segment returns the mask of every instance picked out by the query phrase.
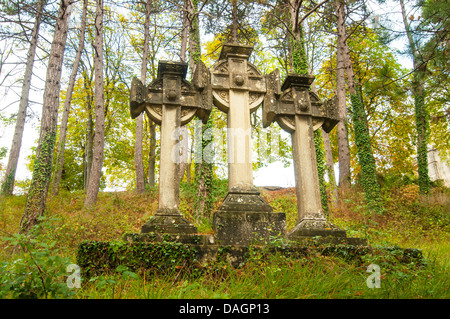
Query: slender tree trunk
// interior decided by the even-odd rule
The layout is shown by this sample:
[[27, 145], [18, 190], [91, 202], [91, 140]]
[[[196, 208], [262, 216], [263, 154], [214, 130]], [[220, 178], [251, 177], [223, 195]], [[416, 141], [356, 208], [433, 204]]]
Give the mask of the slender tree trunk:
[[429, 115], [425, 103], [425, 87], [424, 82], [426, 70], [426, 66], [419, 52], [413, 37], [408, 21], [404, 3], [404, 0], [400, 0], [403, 21], [409, 43], [409, 47], [413, 60], [413, 75], [412, 92], [414, 97], [417, 138], [417, 150], [418, 172], [419, 178], [418, 182], [421, 194], [426, 194], [430, 191], [431, 182], [428, 170], [428, 146], [429, 124]]
[[87, 207], [92, 207], [96, 202], [100, 184], [101, 174], [103, 163], [105, 123], [105, 113], [103, 79], [103, 0], [97, 0], [95, 23], [94, 63], [95, 75], [95, 129], [94, 144], [93, 159], [84, 206]]
[[[143, 136], [144, 122], [143, 124], [144, 115], [142, 112], [136, 119], [136, 130], [135, 153], [135, 166], [136, 188], [137, 193], [145, 193], [145, 182], [143, 158]], [[147, 0], [145, 7], [144, 39], [143, 54], [141, 69], [141, 82], [145, 84], [146, 83], [147, 67], [149, 48], [149, 28], [150, 18], [151, 0]]]
[[86, 19], [87, 13], [88, 0], [83, 0], [83, 7], [80, 30], [80, 34], [79, 43], [73, 65], [68, 85], [62, 118], [60, 126], [60, 131], [58, 144], [57, 149], [56, 168], [55, 173], [53, 178], [52, 191], [53, 195], [57, 195], [59, 190], [59, 186], [61, 181], [64, 162], [65, 143], [66, 137], [67, 127], [71, 104], [72, 96], [76, 78], [78, 71], [82, 53], [83, 52], [85, 36]]
[[148, 178], [148, 183], [150, 188], [153, 188], [155, 185], [155, 174], [156, 152], [156, 125], [151, 119], [147, 117], [148, 122], [150, 139], [149, 154]]
[[367, 123], [367, 116], [364, 107], [360, 90], [356, 86], [355, 79], [351, 57], [347, 43], [345, 43], [345, 61], [347, 77], [347, 82], [351, 100], [353, 112], [352, 111], [353, 126], [355, 134], [355, 141], [357, 148], [358, 159], [361, 169], [361, 184], [364, 190], [366, 201], [370, 210], [377, 213], [382, 213], [382, 208], [380, 198], [380, 187], [377, 180], [377, 175], [374, 157], [372, 151], [370, 134]]
[[238, 44], [238, 28], [237, 5], [237, 0], [232, 0], [232, 28], [231, 33], [232, 43]]
[[84, 176], [84, 190], [87, 191], [88, 183], [90, 176], [92, 166], [93, 158], [94, 131], [94, 123], [92, 115], [93, 97], [91, 94], [92, 90], [91, 91], [92, 85], [92, 72], [89, 78], [86, 71], [84, 77], [84, 86], [86, 94], [86, 102], [88, 117], [87, 122], [86, 133], [85, 154], [85, 158], [86, 162]]
[[327, 133], [322, 129], [321, 133], [322, 133], [323, 142], [326, 162], [326, 169], [328, 173], [331, 197], [331, 203], [336, 204], [337, 204], [338, 198], [338, 192], [336, 182], [334, 167], [334, 163], [332, 153], [331, 144], [328, 133]]
[[[180, 57], [182, 62], [186, 62], [186, 54], [187, 50], [188, 36], [190, 33], [190, 17], [192, 16], [193, 10], [191, 0], [185, 0], [183, 8], [183, 20], [182, 29], [181, 46]], [[179, 180], [181, 181], [185, 174], [187, 166], [188, 156], [188, 135], [187, 125], [180, 126], [181, 148], [181, 152], [180, 173]]]
[[338, 146], [339, 156], [339, 186], [343, 189], [347, 188], [350, 184], [351, 180], [350, 169], [350, 155], [348, 138], [347, 123], [346, 91], [345, 86], [345, 44], [346, 35], [345, 28], [345, 3], [341, 0], [337, 0], [335, 3], [337, 19], [337, 28], [338, 32], [337, 39], [337, 54], [336, 77], [336, 101], [340, 120], [337, 125]]
[[12, 196], [15, 182], [15, 177], [21, 146], [28, 104], [28, 100], [31, 83], [32, 72], [38, 39], [39, 30], [41, 21], [42, 13], [45, 4], [45, 0], [40, 0], [37, 5], [37, 12], [31, 36], [30, 45], [27, 55], [27, 60], [19, 106], [12, 143], [10, 150], [9, 157], [5, 173], [5, 177], [1, 189], [1, 193]]
[[20, 233], [27, 233], [34, 224], [38, 223], [38, 217], [44, 213], [50, 180], [53, 152], [55, 144], [58, 113], [61, 73], [63, 60], [68, 30], [68, 25], [71, 8], [71, 0], [61, 0], [59, 11], [55, 24], [55, 30], [48, 63], [43, 102], [40, 134], [33, 171], [32, 181], [29, 189], [24, 212], [20, 225]]

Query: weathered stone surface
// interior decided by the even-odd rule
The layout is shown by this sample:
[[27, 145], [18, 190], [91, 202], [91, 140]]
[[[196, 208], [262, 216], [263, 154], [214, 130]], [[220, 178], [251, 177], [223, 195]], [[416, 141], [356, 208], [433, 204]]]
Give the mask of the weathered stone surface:
[[323, 103], [315, 93], [310, 91], [310, 87], [314, 80], [314, 76], [289, 74], [280, 88], [280, 79], [279, 70], [275, 71], [266, 76], [267, 88], [267, 93], [264, 99], [263, 114], [263, 126], [266, 127], [275, 121], [285, 130], [291, 133], [296, 189], [298, 213], [297, 225], [291, 230], [287, 236], [289, 240], [304, 242], [307, 238], [319, 237], [326, 241], [337, 243], [350, 241], [360, 244], [367, 243], [363, 240], [347, 238], [345, 231], [331, 224], [323, 215], [321, 201], [313, 131], [322, 127], [328, 134], [338, 122], [338, 115], [334, 99], [329, 100]]
[[256, 241], [266, 241], [272, 236], [285, 235], [286, 224], [284, 213], [272, 213], [273, 209], [260, 195], [253, 184], [253, 177], [251, 155], [251, 131], [250, 114], [256, 110], [262, 102], [266, 91], [266, 82], [264, 77], [258, 69], [248, 61], [253, 47], [231, 44], [225, 44], [222, 48], [219, 60], [211, 69], [211, 82], [214, 105], [227, 114], [228, 138], [227, 146], [229, 191], [219, 209], [213, 216], [213, 224], [217, 241], [226, 245], [247, 245]]
[[258, 243], [266, 243], [270, 238], [278, 236], [283, 238], [286, 233], [286, 220], [285, 213], [247, 211], [218, 211], [214, 213], [213, 220], [213, 224], [215, 231], [215, 236], [218, 243], [224, 245], [246, 245]]
[[227, 113], [227, 135], [228, 177], [230, 190], [234, 187], [238, 187], [242, 189], [253, 189], [253, 177], [251, 155], [252, 151], [251, 142], [251, 131], [250, 114], [258, 108], [262, 102], [266, 89], [266, 85], [264, 77], [258, 69], [247, 60], [253, 50], [252, 46], [246, 46], [231, 44], [224, 44], [220, 56], [219, 60], [211, 69], [211, 85], [214, 105], [222, 111]]
[[179, 213], [175, 213], [169, 214], [159, 212], [154, 216], [146, 223], [142, 227], [140, 232], [145, 233], [154, 232], [160, 234], [193, 234], [197, 233], [197, 228], [194, 226]]
[[142, 232], [157, 232], [175, 234], [189, 234], [196, 233], [197, 229], [184, 218], [179, 210], [179, 174], [181, 158], [180, 153], [180, 127], [188, 122], [196, 115], [206, 123], [212, 107], [208, 71], [202, 62], [197, 65], [193, 85], [185, 79], [187, 71], [187, 63], [179, 62], [160, 61], [158, 65], [158, 77], [146, 88], [137, 78], [133, 79], [130, 92], [130, 112], [133, 119], [145, 110], [147, 114], [153, 121], [161, 126], [160, 132], [161, 140], [158, 211], [142, 228]]
[[108, 272], [115, 272], [118, 265], [124, 265], [133, 269], [151, 269], [155, 271], [165, 271], [169, 269], [185, 269], [189, 271], [191, 266], [198, 270], [203, 267], [208, 271], [210, 265], [217, 262], [226, 263], [233, 267], [241, 267], [252, 258], [263, 259], [275, 254], [280, 254], [288, 258], [296, 259], [311, 256], [339, 256], [346, 260], [361, 261], [361, 257], [365, 255], [379, 256], [386, 254], [392, 256], [394, 252], [399, 263], [413, 263], [421, 264], [424, 256], [420, 250], [413, 248], [387, 247], [374, 247], [368, 246], [365, 240], [357, 238], [327, 237], [316, 238], [305, 236], [302, 241], [278, 243], [270, 242], [266, 245], [223, 245], [210, 241], [211, 237], [207, 235], [161, 235], [150, 233], [148, 234], [125, 234], [123, 242], [108, 242], [86, 241], [81, 243], [78, 248], [76, 257], [77, 263], [81, 268], [84, 276], [88, 277]]
[[267, 88], [267, 93], [264, 99], [263, 112], [263, 126], [266, 127], [275, 121], [287, 132], [293, 133], [295, 130], [294, 115], [312, 116], [313, 129], [316, 130], [322, 127], [328, 134], [339, 121], [338, 114], [334, 98], [322, 102], [315, 92], [309, 91], [309, 87], [314, 80], [314, 76], [303, 76], [292, 74], [288, 75], [280, 89], [280, 78], [279, 71], [276, 70], [266, 76]]
[[278, 236], [286, 236], [286, 217], [284, 213], [273, 212], [273, 208], [261, 197], [259, 192], [254, 188], [250, 190], [243, 190], [235, 187], [228, 192], [220, 208], [213, 215], [213, 226], [215, 230], [215, 235], [218, 242], [225, 245], [247, 245], [257, 242], [267, 242], [271, 237]]
[[249, 189], [240, 189], [234, 186], [227, 194], [219, 210], [220, 211], [245, 211], [268, 212], [272, 212], [273, 208], [260, 196], [260, 192], [256, 190], [256, 188], [248, 190]]

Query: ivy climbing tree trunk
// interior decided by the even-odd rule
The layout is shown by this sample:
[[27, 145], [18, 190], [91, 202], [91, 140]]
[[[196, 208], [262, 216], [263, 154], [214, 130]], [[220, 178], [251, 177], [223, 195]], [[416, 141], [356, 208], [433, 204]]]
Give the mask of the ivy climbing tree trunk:
[[412, 92], [414, 97], [417, 138], [417, 150], [418, 172], [419, 179], [418, 182], [421, 194], [426, 194], [429, 192], [431, 182], [428, 170], [428, 146], [429, 124], [429, 115], [425, 103], [425, 87], [424, 83], [426, 70], [426, 63], [424, 62], [415, 42], [412, 31], [409, 24], [405, 7], [404, 0], [400, 0], [403, 21], [409, 45], [409, 51], [412, 56], [414, 69], [413, 71]]
[[104, 138], [105, 128], [104, 124], [105, 120], [105, 110], [103, 80], [103, 0], [97, 0], [96, 3], [95, 29], [94, 52], [95, 85], [95, 131], [94, 140], [93, 159], [84, 205], [86, 207], [92, 207], [96, 202], [99, 190], [103, 163], [104, 143]]
[[[184, 0], [184, 3], [182, 13], [182, 22], [181, 43], [180, 58], [182, 62], [186, 62], [186, 58], [188, 39], [190, 32], [190, 17], [192, 16], [193, 10], [191, 0]], [[182, 180], [186, 172], [187, 167], [188, 167], [187, 163], [189, 158], [188, 154], [189, 150], [188, 145], [188, 130], [186, 125], [181, 125], [179, 135], [181, 139], [181, 152], [180, 171], [179, 180]]]
[[52, 160], [56, 137], [61, 75], [62, 66], [68, 30], [68, 25], [71, 8], [71, 0], [61, 0], [58, 14], [55, 24], [54, 36], [51, 47], [48, 64], [44, 91], [40, 135], [36, 153], [31, 184], [28, 193], [24, 213], [21, 220], [19, 232], [26, 233], [38, 222], [38, 217], [42, 216], [44, 212], [51, 174]]
[[78, 71], [82, 53], [83, 51], [85, 38], [86, 18], [87, 14], [88, 0], [83, 0], [83, 6], [80, 29], [79, 42], [75, 58], [73, 64], [66, 95], [60, 128], [59, 141], [58, 139], [56, 165], [52, 186], [52, 193], [56, 196], [58, 193], [61, 180], [64, 163], [65, 144], [68, 120], [70, 112], [72, 96], [76, 78]]
[[375, 160], [372, 151], [370, 134], [367, 123], [367, 118], [362, 99], [360, 90], [356, 86], [352, 62], [348, 46], [345, 41], [345, 62], [346, 68], [348, 89], [349, 91], [353, 110], [352, 115], [353, 125], [358, 158], [361, 169], [361, 184], [365, 194], [365, 198], [369, 209], [376, 213], [381, 213], [382, 211], [380, 191], [380, 187], [377, 180], [377, 174], [375, 164]]
[[[197, 190], [197, 196], [195, 206], [195, 217], [197, 221], [201, 218], [209, 218], [212, 208], [212, 182], [213, 184], [212, 165], [211, 158], [209, 158], [205, 155], [206, 149], [210, 142], [207, 138], [207, 135], [212, 127], [212, 113], [205, 125], [198, 118], [194, 123], [195, 127], [194, 128], [194, 161], [195, 167], [194, 180], [194, 184]], [[189, 39], [189, 49], [191, 70], [193, 71], [197, 63], [201, 61], [201, 50], [200, 33], [198, 15], [198, 0], [192, 0], [192, 9], [189, 15], [190, 26]]]
[[336, 101], [340, 120], [337, 125], [338, 146], [339, 166], [339, 184], [340, 188], [344, 189], [350, 185], [351, 178], [350, 171], [350, 154], [348, 138], [347, 123], [346, 89], [345, 88], [345, 42], [346, 38], [345, 25], [345, 5], [343, 0], [335, 0], [335, 8], [337, 19], [337, 31], [336, 74]]
[[38, 42], [38, 37], [43, 9], [46, 1], [42, 0], [39, 0], [37, 7], [36, 16], [32, 31], [29, 49], [27, 55], [27, 59], [21, 94], [13, 138], [9, 154], [9, 156], [4, 179], [1, 188], [1, 192], [5, 195], [12, 195], [13, 193], [15, 178], [20, 152], [22, 141], [28, 103], [28, 100], [31, 83], [32, 72], [36, 50]]
[[[136, 119], [136, 125], [135, 156], [135, 166], [136, 188], [137, 193], [145, 193], [145, 182], [143, 158], [143, 141], [144, 117], [144, 113], [141, 113]], [[145, 12], [144, 35], [143, 56], [142, 60], [141, 69], [141, 82], [146, 83], [147, 68], [149, 49], [149, 35], [150, 15], [150, 11], [152, 2], [151, 0], [147, 0], [145, 4]]]

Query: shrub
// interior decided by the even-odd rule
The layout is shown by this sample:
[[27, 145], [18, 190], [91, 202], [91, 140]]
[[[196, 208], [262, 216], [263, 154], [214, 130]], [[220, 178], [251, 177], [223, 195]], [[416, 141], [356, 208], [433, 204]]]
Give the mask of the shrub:
[[66, 268], [70, 263], [69, 259], [59, 254], [59, 250], [55, 248], [56, 241], [47, 242], [40, 232], [42, 228], [49, 225], [49, 221], [41, 217], [40, 223], [33, 227], [28, 234], [15, 234], [2, 239], [9, 243], [9, 248], [18, 251], [10, 261], [2, 261], [0, 264], [0, 280], [1, 284], [0, 293], [0, 298], [13, 298], [17, 299], [30, 298], [67, 298], [75, 294], [67, 285], [64, 277], [66, 276]]

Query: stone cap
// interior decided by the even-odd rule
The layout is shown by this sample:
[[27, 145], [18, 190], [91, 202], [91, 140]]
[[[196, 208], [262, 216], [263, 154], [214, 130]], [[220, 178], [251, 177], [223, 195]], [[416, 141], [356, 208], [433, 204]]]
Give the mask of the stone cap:
[[219, 59], [220, 60], [228, 58], [228, 55], [234, 55], [245, 56], [248, 60], [248, 58], [251, 54], [253, 50], [253, 46], [249, 45], [241, 45], [237, 44], [227, 43], [228, 44], [223, 44]]
[[177, 62], [161, 60], [158, 64], [158, 73], [157, 78], [162, 77], [162, 75], [167, 73], [176, 74], [180, 76], [184, 79], [186, 77], [188, 65], [186, 62]]
[[315, 79], [315, 76], [311, 75], [305, 75], [289, 74], [284, 81], [281, 87], [282, 92], [290, 87], [295, 86], [305, 87], [309, 88]]

